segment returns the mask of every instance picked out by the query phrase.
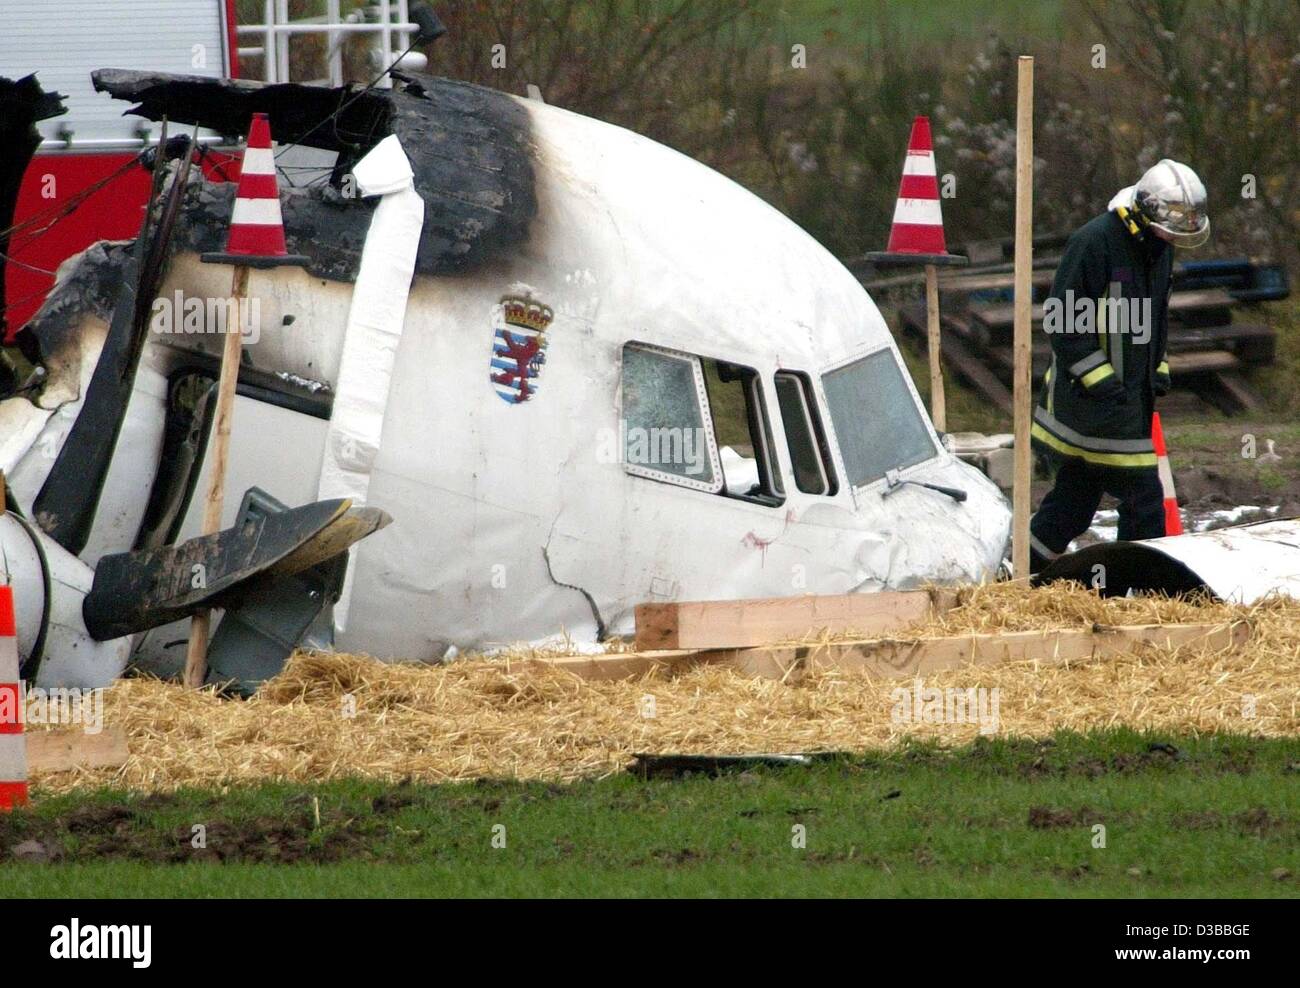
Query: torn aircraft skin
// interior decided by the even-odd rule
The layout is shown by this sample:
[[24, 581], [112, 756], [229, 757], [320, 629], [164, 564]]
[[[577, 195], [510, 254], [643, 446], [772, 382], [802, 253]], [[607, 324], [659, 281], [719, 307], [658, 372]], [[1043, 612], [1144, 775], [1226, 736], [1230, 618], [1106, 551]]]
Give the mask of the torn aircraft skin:
[[[381, 507], [393, 522], [356, 544], [331, 622], [305, 639], [386, 657], [433, 660], [456, 651], [566, 634], [578, 644], [632, 631], [634, 605], [650, 600], [721, 599], [880, 590], [992, 578], [1005, 553], [1011, 517], [1005, 499], [987, 478], [946, 451], [932, 427], [878, 309], [857, 281], [820, 245], [772, 207], [698, 162], [619, 127], [475, 86], [424, 77], [400, 77], [397, 89], [365, 93], [327, 126], [319, 127], [354, 91], [101, 70], [95, 84], [150, 118], [238, 134], [254, 111], [267, 111], [278, 143], [300, 142], [338, 155], [327, 183], [281, 190], [289, 252], [309, 256], [309, 267], [251, 271], [249, 293], [260, 313], [241, 368], [223, 527], [234, 525], [243, 492], [257, 486], [284, 506], [338, 500]], [[208, 389], [217, 371], [221, 334], [152, 326], [89, 535], [73, 560], [90, 573], [103, 556], [165, 546], [198, 533]], [[78, 413], [110, 326], [112, 301], [83, 287], [111, 283], [123, 246], [99, 245], [69, 263], [32, 329], [49, 373], [42, 395], [6, 399], [3, 461], [18, 507], [29, 512]], [[198, 259], [224, 243], [234, 185], [207, 182], [194, 168], [155, 305], [179, 312], [187, 300], [225, 299], [231, 270]], [[185, 625], [172, 623], [129, 638], [136, 661], [165, 672], [183, 662]], [[42, 665], [42, 678], [104, 682], [120, 673], [121, 648], [108, 657]]]
[[1275, 594], [1300, 595], [1300, 518], [1286, 518], [1138, 542], [1122, 541], [1096, 543], [1054, 560], [1034, 581], [1037, 586], [1057, 580], [1070, 580], [1096, 588], [1102, 596], [1125, 596], [1131, 593], [1201, 594], [1232, 603], [1253, 604]]

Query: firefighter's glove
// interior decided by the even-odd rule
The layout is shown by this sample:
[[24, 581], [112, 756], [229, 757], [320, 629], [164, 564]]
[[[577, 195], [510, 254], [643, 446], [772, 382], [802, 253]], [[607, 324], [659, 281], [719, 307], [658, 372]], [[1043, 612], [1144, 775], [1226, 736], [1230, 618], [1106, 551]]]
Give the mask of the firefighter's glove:
[[1172, 385], [1168, 364], [1167, 362], [1162, 362], [1157, 369], [1153, 379], [1153, 386], [1154, 394], [1158, 397], [1162, 397], [1166, 395], [1170, 392]]

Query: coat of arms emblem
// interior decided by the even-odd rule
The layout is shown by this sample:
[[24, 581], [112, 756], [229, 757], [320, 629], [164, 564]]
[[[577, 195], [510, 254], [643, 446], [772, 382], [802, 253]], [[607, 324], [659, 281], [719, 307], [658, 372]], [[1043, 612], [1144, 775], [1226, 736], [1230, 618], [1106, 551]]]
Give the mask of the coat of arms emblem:
[[507, 296], [493, 310], [494, 340], [491, 363], [491, 381], [498, 395], [506, 402], [515, 404], [527, 401], [536, 394], [539, 378], [545, 362], [548, 342], [546, 334], [554, 315], [552, 309], [535, 301]]

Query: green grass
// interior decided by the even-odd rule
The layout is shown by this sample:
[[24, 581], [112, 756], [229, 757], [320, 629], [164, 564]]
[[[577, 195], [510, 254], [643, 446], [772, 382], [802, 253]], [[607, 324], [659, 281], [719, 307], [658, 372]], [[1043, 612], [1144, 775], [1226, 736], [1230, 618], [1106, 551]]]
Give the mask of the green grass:
[[[22, 861], [0, 865], [0, 896], [642, 896], [1295, 896], [1300, 889], [1299, 739], [1258, 741], [1241, 737], [1173, 738], [1120, 731], [1093, 735], [1062, 734], [1047, 742], [1000, 739], [949, 752], [918, 745], [879, 755], [833, 758], [810, 767], [753, 770], [724, 776], [644, 780], [627, 775], [566, 785], [494, 781], [438, 786], [392, 785], [356, 780], [311, 786], [279, 785], [145, 797], [110, 791], [38, 799], [32, 809], [0, 819], [0, 850], [32, 839], [59, 853], [54, 862]], [[207, 849], [194, 850], [189, 838], [195, 823], [207, 826]], [[1106, 848], [1093, 847], [1095, 825], [1106, 827]], [[806, 847], [791, 846], [798, 826], [806, 828]], [[504, 827], [505, 847], [493, 847], [494, 827]]]

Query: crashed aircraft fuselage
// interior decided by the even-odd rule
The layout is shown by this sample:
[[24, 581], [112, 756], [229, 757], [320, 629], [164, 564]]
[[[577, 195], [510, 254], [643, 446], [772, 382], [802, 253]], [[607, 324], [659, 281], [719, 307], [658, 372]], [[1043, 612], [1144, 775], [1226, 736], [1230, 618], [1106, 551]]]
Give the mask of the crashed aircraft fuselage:
[[[97, 83], [151, 117], [238, 133], [253, 110], [266, 110], [281, 145], [304, 137], [339, 160], [307, 189], [281, 188], [289, 250], [309, 257], [307, 267], [251, 271], [248, 296], [257, 305], [241, 368], [224, 523], [231, 525], [243, 491], [256, 485], [289, 506], [344, 495], [385, 509], [393, 523], [356, 545], [335, 617], [337, 647], [390, 657], [437, 660], [449, 652], [565, 634], [580, 643], [630, 631], [637, 602], [883, 590], [990, 577], [1002, 559], [1010, 528], [1006, 501], [988, 479], [943, 449], [879, 312], [855, 278], [807, 234], [754, 196], [701, 164], [631, 132], [562, 110], [460, 83], [421, 78], [391, 92], [366, 94], [330, 127], [307, 132], [342, 101], [334, 90], [102, 72]], [[234, 185], [206, 183], [195, 170], [156, 297], [151, 326], [80, 563], [197, 533], [203, 462], [192, 439], [208, 426], [199, 392], [215, 375], [222, 341], [208, 315], [230, 291], [231, 268], [200, 262], [200, 252], [222, 249]], [[50, 371], [42, 395], [5, 400], [3, 464], [19, 507], [31, 513], [77, 415], [110, 326], [105, 309], [124, 247], [100, 244], [71, 264], [33, 325]], [[136, 637], [134, 655], [154, 668], [175, 667], [184, 652], [184, 628], [173, 624]], [[100, 655], [46, 666], [48, 679], [101, 682], [122, 671]], [[907, 480], [964, 490], [964, 502]]]

